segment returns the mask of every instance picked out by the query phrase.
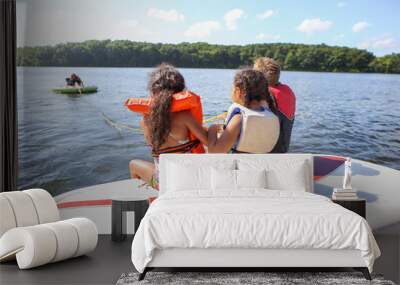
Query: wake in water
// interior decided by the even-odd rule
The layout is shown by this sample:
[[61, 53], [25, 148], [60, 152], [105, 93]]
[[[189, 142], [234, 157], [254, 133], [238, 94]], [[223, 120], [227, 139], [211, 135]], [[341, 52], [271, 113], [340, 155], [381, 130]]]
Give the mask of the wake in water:
[[105, 122], [110, 126], [116, 129], [121, 132], [122, 130], [126, 130], [137, 133], [142, 133], [142, 131], [140, 128], [136, 128], [132, 126], [122, 123], [117, 122], [108, 116], [103, 112], [100, 113], [100, 114], [104, 119]]

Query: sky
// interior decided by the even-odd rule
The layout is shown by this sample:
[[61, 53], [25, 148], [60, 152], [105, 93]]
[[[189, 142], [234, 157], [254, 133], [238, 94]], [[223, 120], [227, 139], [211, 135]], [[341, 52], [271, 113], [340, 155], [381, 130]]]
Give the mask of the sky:
[[400, 51], [400, 0], [282, 0], [278, 1], [264, 0], [233, 0], [229, 1], [217, 0], [203, 0], [199, 1], [178, 0], [37, 0], [17, 0], [17, 46], [31, 46], [83, 41], [93, 39], [124, 39], [139, 41], [168, 43], [191, 42], [205, 42], [219, 44], [229, 44], [272, 43], [277, 42], [315, 44], [324, 43], [330, 45], [354, 47], [368, 50], [379, 56]]

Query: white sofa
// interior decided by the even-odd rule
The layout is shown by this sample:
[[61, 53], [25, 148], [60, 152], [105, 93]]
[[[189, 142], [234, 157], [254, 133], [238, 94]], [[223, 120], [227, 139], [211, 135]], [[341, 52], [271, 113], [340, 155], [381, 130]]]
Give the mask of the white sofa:
[[8, 192], [0, 193], [0, 262], [16, 259], [20, 269], [27, 269], [50, 263], [55, 262], [82, 255], [94, 250], [97, 244], [98, 236], [97, 228], [93, 222], [85, 218], [77, 218], [61, 221], [56, 203], [50, 194], [46, 191], [42, 189], [31, 189], [31, 190]]

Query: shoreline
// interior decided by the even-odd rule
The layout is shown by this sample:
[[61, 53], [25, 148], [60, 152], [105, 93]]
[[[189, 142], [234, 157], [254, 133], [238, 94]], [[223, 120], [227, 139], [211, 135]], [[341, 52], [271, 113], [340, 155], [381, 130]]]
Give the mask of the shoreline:
[[[22, 66], [17, 66], [17, 68], [97, 68], [118, 69], [153, 69], [155, 66], [43, 66], [27, 65]], [[365, 75], [370, 74], [391, 75], [395, 75], [399, 76], [400, 73], [392, 73], [370, 72], [363, 72], [341, 71], [324, 71], [302, 70], [288, 70], [282, 69], [281, 72], [295, 72], [316, 73], [349, 74], [361, 74]], [[241, 68], [239, 67], [235, 69], [230, 68], [210, 67], [186, 67], [176, 66], [176, 68], [181, 69], [205, 70], [230, 70], [234, 71]]]
[[46, 46], [28, 46], [17, 48], [17, 66], [63, 66], [110, 67], [154, 67], [165, 61], [177, 67], [204, 68], [235, 68], [253, 65], [255, 58], [266, 57], [274, 58], [281, 66], [281, 70], [319, 72], [382, 73], [389, 73], [400, 74], [400, 53], [394, 53], [381, 56], [377, 56], [368, 50], [341, 46], [333, 46], [322, 44], [266, 43], [239, 45], [223, 45], [211, 44], [204, 42], [169, 44], [129, 41], [131, 40], [90, 40], [81, 42], [64, 43]]

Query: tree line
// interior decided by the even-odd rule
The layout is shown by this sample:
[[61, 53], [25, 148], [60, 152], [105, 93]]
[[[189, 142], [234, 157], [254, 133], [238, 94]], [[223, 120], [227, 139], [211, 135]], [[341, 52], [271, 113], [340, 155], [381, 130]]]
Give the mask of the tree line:
[[329, 46], [324, 44], [314, 45], [279, 43], [239, 45], [217, 45], [200, 42], [196, 43], [163, 44], [159, 43], [136, 42], [125, 40], [91, 40], [77, 43], [65, 43], [52, 46], [24, 47], [17, 48], [17, 66], [60, 66], [83, 67], [152, 67], [166, 61], [178, 67], [201, 68], [237, 68], [241, 66], [252, 65], [255, 59], [262, 56], [272, 57], [279, 62], [284, 70], [303, 71], [352, 72], [400, 73], [400, 54], [394, 54], [377, 57], [372, 53], [365, 50], [347, 47]]

